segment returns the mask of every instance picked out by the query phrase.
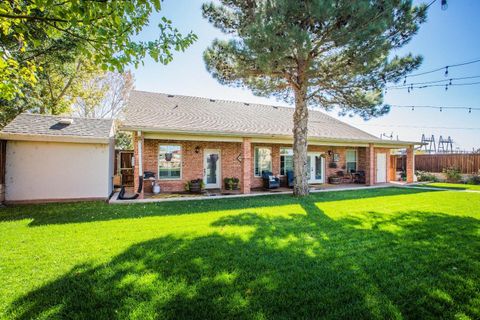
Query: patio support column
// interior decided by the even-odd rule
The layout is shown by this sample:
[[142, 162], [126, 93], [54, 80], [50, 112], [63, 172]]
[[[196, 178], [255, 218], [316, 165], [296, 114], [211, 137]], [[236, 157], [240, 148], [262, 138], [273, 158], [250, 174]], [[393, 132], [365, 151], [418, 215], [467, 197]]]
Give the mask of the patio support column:
[[370, 143], [366, 149], [366, 175], [365, 179], [366, 181], [366, 185], [374, 185], [375, 181], [375, 152], [374, 145]]
[[406, 182], [409, 183], [413, 183], [414, 181], [414, 171], [415, 165], [414, 156], [415, 158], [414, 151], [414, 147], [415, 146], [411, 145], [407, 148], [406, 153], [407, 157], [406, 162]]
[[[134, 155], [135, 159], [134, 174], [134, 192], [137, 192], [139, 187], [139, 177], [143, 177], [143, 168], [144, 140], [144, 136], [141, 131], [137, 131], [134, 135]], [[144, 199], [144, 191], [142, 185], [142, 189], [138, 198], [139, 199]]]
[[252, 162], [251, 149], [251, 138], [243, 138], [242, 147], [242, 167], [241, 190], [242, 194], [249, 194], [251, 191], [251, 182], [252, 170], [251, 166]]

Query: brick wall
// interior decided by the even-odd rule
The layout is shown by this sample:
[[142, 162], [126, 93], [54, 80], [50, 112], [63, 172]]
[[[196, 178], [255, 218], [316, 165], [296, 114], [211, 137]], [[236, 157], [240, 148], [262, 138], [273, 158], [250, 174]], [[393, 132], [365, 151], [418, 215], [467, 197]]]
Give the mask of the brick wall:
[[[222, 142], [206, 142], [162, 140], [152, 139], [144, 139], [144, 162], [143, 171], [153, 171], [158, 177], [158, 148], [159, 144], [165, 144], [180, 145], [182, 148], [182, 180], [157, 180], [163, 192], [183, 191], [185, 182], [194, 179], [203, 178], [203, 167], [204, 165], [203, 154], [204, 149], [221, 149], [221, 184], [223, 188], [223, 178], [228, 177], [237, 177], [242, 181], [242, 163], [236, 159], [242, 154], [242, 143]], [[357, 149], [357, 170], [366, 170], [366, 148], [322, 146], [309, 146], [307, 151], [312, 152], [327, 153], [330, 149], [332, 152], [332, 156], [326, 156], [324, 163], [325, 181], [327, 182], [328, 177], [341, 170], [345, 170], [346, 164], [346, 150]], [[254, 176], [254, 148], [258, 146], [270, 147], [272, 151], [272, 171], [274, 175], [280, 175], [280, 147], [292, 148], [290, 145], [267, 144], [251, 143], [251, 165], [250, 188], [258, 188], [262, 187], [262, 178]], [[337, 162], [337, 168], [329, 168], [329, 163], [333, 162], [333, 153], [339, 153], [339, 161]], [[144, 190], [147, 194], [151, 192], [151, 181], [144, 181]], [[135, 172], [137, 178], [138, 164], [136, 161], [135, 166]], [[197, 145], [199, 148], [199, 153], [194, 152]]]
[[[241, 153], [241, 143], [219, 142], [172, 141], [162, 140], [146, 139], [144, 143], [144, 171], [153, 171], [158, 178], [158, 146], [161, 144], [180, 145], [182, 149], [182, 180], [158, 180], [158, 184], [160, 185], [162, 192], [183, 191], [185, 182], [195, 179], [203, 178], [204, 161], [203, 154], [205, 149], [221, 149], [221, 186], [225, 177], [234, 177], [241, 178], [242, 172], [242, 164], [236, 159]], [[145, 192], [150, 193], [152, 188], [150, 180], [144, 182]], [[199, 153], [194, 152], [197, 145], [199, 148]]]

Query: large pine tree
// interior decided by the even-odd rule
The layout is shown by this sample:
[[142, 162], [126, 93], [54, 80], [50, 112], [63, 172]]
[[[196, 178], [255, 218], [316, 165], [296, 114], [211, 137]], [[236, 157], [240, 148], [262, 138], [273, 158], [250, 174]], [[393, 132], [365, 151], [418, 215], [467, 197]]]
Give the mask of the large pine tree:
[[203, 14], [213, 25], [233, 37], [230, 41], [215, 40], [203, 55], [207, 68], [220, 83], [247, 87], [260, 96], [274, 96], [295, 104], [293, 122], [294, 176], [294, 195], [308, 195], [307, 161], [308, 107], [319, 107], [329, 110], [335, 107], [339, 108], [342, 114], [356, 114], [366, 119], [379, 116], [389, 111], [389, 105], [383, 105], [383, 90], [388, 82], [397, 82], [421, 64], [421, 57], [410, 54], [402, 56], [393, 55], [395, 50], [402, 47], [412, 38], [426, 18], [426, 6], [413, 6], [410, 0], [258, 0], [221, 0], [220, 4], [210, 3], [203, 5]]

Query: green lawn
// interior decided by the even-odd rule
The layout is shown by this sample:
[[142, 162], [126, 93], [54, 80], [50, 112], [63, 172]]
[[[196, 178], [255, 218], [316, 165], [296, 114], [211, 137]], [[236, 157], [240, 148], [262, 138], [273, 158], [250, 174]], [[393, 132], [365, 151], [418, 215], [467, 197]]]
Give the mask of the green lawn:
[[11, 319], [54, 318], [99, 319], [196, 319], [277, 319], [298, 318], [399, 319], [404, 318], [429, 319], [480, 319], [480, 193], [391, 188], [356, 191], [318, 193], [300, 201], [286, 195], [200, 201], [169, 202], [144, 205], [109, 205], [97, 203], [28, 206], [0, 209], [0, 317]]
[[439, 183], [435, 182], [437, 183], [429, 183], [424, 185], [426, 186], [440, 188], [456, 189], [465, 190], [469, 190], [480, 191], [480, 185], [461, 184], [449, 183]]

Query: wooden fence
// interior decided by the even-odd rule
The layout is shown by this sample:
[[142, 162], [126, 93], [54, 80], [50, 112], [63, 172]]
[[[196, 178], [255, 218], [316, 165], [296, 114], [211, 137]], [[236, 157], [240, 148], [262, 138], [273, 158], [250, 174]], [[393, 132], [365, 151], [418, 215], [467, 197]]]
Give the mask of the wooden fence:
[[[454, 167], [460, 170], [461, 173], [470, 174], [479, 172], [480, 168], [480, 153], [472, 153], [470, 154], [427, 154], [415, 155], [415, 170], [431, 172], [442, 172], [444, 168]], [[397, 157], [397, 170], [404, 170], [406, 163], [406, 155]]]

